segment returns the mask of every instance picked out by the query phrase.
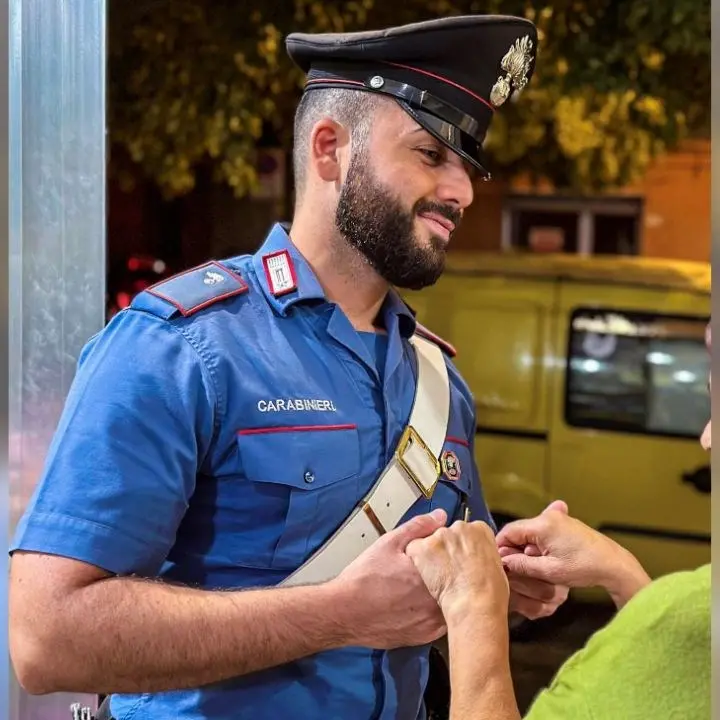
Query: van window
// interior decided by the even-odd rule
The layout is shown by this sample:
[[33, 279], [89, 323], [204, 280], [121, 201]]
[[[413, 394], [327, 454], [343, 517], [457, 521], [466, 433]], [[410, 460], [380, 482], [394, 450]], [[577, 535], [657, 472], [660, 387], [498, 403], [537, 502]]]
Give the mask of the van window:
[[571, 322], [566, 387], [566, 421], [569, 425], [625, 432], [634, 432], [685, 437], [698, 437], [710, 417], [710, 403], [708, 387], [710, 359], [704, 343], [704, 334], [708, 318], [686, 317], [593, 309], [580, 309], [573, 314]]

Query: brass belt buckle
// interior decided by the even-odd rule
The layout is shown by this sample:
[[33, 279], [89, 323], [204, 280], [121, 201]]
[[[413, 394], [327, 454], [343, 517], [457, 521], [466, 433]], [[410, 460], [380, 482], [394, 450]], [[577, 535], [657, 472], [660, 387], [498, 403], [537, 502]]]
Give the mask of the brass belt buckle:
[[[396, 457], [398, 462], [405, 472], [427, 499], [431, 499], [441, 473], [441, 468], [439, 460], [434, 455], [430, 449], [417, 432], [411, 425], [408, 425], [404, 431], [396, 451]], [[418, 445], [424, 452], [431, 464], [435, 475], [435, 479], [430, 489], [426, 489], [416, 474], [410, 467], [405, 458], [407, 452], [413, 444]]]

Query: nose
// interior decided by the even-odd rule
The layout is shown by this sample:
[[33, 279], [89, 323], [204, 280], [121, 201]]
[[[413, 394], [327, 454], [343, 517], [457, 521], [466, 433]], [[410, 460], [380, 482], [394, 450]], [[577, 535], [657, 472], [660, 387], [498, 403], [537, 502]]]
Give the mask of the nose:
[[439, 180], [437, 191], [438, 200], [461, 210], [465, 210], [472, 202], [474, 197], [474, 190], [471, 178], [466, 168], [461, 164], [449, 164], [444, 167]]

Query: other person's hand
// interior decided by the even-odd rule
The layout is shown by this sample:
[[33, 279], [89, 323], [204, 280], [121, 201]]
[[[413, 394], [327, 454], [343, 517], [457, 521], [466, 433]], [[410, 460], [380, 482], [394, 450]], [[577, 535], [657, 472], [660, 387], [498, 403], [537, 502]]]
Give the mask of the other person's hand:
[[555, 585], [578, 588], [600, 586], [606, 588], [617, 604], [622, 605], [650, 580], [634, 556], [609, 538], [576, 519], [569, 516], [566, 511], [551, 506], [538, 517], [512, 522], [502, 528], [496, 539], [500, 555], [507, 570], [514, 577], [538, 580]]
[[482, 522], [467, 523], [458, 521], [449, 528], [441, 528], [425, 539], [412, 540], [405, 551], [415, 564], [430, 593], [441, 607], [445, 618], [457, 613], [471, 612], [475, 616], [497, 616], [505, 623], [508, 610], [509, 586], [495, 542], [494, 534], [488, 525]]

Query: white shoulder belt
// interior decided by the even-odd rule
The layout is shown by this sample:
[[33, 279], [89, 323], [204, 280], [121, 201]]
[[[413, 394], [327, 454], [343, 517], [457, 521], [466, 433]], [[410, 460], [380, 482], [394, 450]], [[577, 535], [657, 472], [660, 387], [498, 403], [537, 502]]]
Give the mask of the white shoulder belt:
[[371, 489], [337, 531], [300, 567], [279, 585], [284, 586], [320, 583], [336, 576], [384, 533], [396, 527], [405, 514], [420, 497], [431, 498], [441, 473], [439, 457], [446, 438], [450, 407], [450, 388], [446, 364], [441, 350], [437, 345], [415, 335], [409, 340], [415, 349], [418, 362], [418, 377], [414, 402], [408, 423], [393, 457]]

